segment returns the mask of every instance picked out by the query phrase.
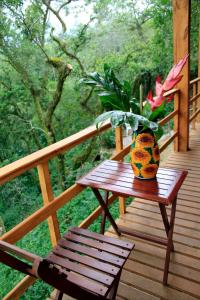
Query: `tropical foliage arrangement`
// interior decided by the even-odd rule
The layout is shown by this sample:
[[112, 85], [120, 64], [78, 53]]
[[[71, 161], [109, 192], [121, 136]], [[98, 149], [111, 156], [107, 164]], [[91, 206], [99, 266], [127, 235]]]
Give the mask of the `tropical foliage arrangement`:
[[165, 112], [166, 104], [173, 99], [173, 93], [169, 96], [165, 96], [165, 93], [170, 90], [182, 79], [182, 74], [180, 77], [180, 73], [188, 58], [188, 54], [186, 54], [184, 58], [179, 61], [170, 71], [164, 83], [162, 84], [160, 75], [156, 79], [156, 94], [155, 98], [150, 90], [144, 102], [137, 99], [132, 94], [131, 85], [129, 81], [124, 81], [121, 83], [117, 78], [111, 67], [106, 64], [104, 66], [104, 75], [102, 76], [96, 72], [90, 74], [82, 80], [83, 83], [96, 89], [102, 105], [105, 110], [108, 110], [96, 118], [95, 122], [98, 126], [107, 120], [110, 119], [113, 128], [117, 128], [115, 127], [130, 125], [133, 131], [139, 130], [141, 132], [150, 129], [154, 132], [158, 140], [161, 136], [163, 132], [157, 122], [165, 116]]
[[116, 77], [112, 69], [108, 65], [104, 65], [104, 76], [100, 76], [97, 72], [92, 73], [83, 80], [84, 83], [96, 89], [100, 98], [103, 107], [107, 110], [115, 108], [115, 110], [105, 112], [96, 119], [97, 127], [108, 119], [110, 119], [113, 128], [121, 126], [125, 126], [129, 125], [133, 131], [133, 136], [131, 148], [131, 163], [135, 176], [142, 179], [151, 179], [156, 176], [160, 160], [160, 156], [157, 141], [161, 136], [163, 132], [162, 128], [158, 125], [158, 121], [165, 115], [166, 109], [166, 103], [173, 99], [173, 93], [169, 97], [164, 94], [170, 90], [182, 79], [180, 73], [186, 62], [189, 55], [185, 55], [170, 71], [164, 83], [162, 85], [160, 75], [156, 79], [156, 94], [155, 98], [150, 90], [145, 101], [141, 97], [140, 101], [136, 100], [133, 96], [130, 82], [126, 81], [121, 83]]

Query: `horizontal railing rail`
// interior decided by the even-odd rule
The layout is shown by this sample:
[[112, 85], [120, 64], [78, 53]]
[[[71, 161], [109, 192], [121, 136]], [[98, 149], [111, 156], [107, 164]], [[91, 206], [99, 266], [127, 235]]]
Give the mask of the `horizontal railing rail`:
[[191, 104], [197, 100], [200, 96], [200, 93], [198, 93], [198, 94], [194, 96], [191, 98], [190, 99], [190, 104]]
[[[84, 190], [84, 187], [76, 184], [73, 185], [58, 196], [54, 198], [51, 185], [48, 167], [48, 162], [56, 156], [69, 150], [94, 136], [99, 134], [99, 130], [97, 130], [95, 126], [91, 126], [69, 137], [38, 151], [27, 156], [0, 169], [0, 184], [3, 184], [33, 168], [37, 167], [39, 175], [40, 183], [44, 204], [43, 206], [9, 231], [4, 234], [0, 239], [11, 243], [15, 243], [24, 237], [28, 233], [44, 221], [48, 219], [50, 235], [51, 236], [52, 244], [54, 245], [59, 236], [59, 228], [56, 217], [56, 214], [59, 209], [69, 202]], [[18, 299], [35, 280], [29, 276], [27, 276], [4, 297], [4, 300]], [[121, 129], [117, 128], [115, 133], [116, 135], [116, 153], [110, 158], [114, 160], [122, 160], [129, 153], [131, 145], [129, 145], [123, 148], [123, 139]], [[94, 222], [101, 213], [102, 209], [99, 205], [88, 217], [79, 224], [80, 227], [86, 228]], [[178, 117], [179, 108], [177, 107], [169, 115], [159, 122], [161, 126], [173, 119], [177, 119]], [[178, 137], [178, 133], [176, 130], [173, 135], [165, 141], [163, 145], [160, 146], [162, 151], [176, 138]], [[101, 132], [108, 130], [111, 126], [110, 122], [106, 122], [100, 129]], [[165, 94], [166, 97], [172, 94], [176, 95], [180, 94], [178, 89], [173, 89]], [[116, 196], [110, 196], [109, 201], [111, 205], [116, 198]], [[125, 210], [123, 207], [121, 211]]]
[[190, 116], [190, 120], [189, 121], [191, 122], [198, 116], [200, 112], [200, 107], [197, 111]]
[[99, 130], [94, 125], [82, 130], [81, 131], [62, 140], [33, 153], [8, 165], [4, 167], [0, 168], [0, 185], [20, 175], [46, 161], [48, 161], [53, 158], [60, 154], [65, 152], [78, 145], [90, 138], [112, 127], [111, 126], [110, 122], [106, 122]]
[[190, 85], [192, 85], [200, 81], [200, 77], [198, 77], [190, 81]]
[[159, 125], [163, 126], [164, 125], [167, 123], [176, 116], [178, 115], [178, 109], [175, 109], [174, 111], [169, 114], [164, 118], [160, 121], [159, 120]]

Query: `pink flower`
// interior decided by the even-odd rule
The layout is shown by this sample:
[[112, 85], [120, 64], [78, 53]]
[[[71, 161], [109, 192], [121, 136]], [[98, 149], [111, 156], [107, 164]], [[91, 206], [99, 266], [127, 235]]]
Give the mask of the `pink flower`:
[[[186, 54], [184, 58], [182, 59], [175, 65], [173, 67], [170, 71], [163, 85], [162, 85], [160, 76], [159, 75], [156, 79], [156, 96], [154, 97], [153, 98], [152, 91], [149, 92], [147, 96], [147, 100], [148, 100], [151, 106], [152, 111], [153, 110], [157, 107], [159, 107], [166, 98], [163, 95], [165, 92], [170, 90], [182, 79], [183, 75], [178, 76], [182, 70], [184, 66], [187, 61], [189, 54]], [[172, 100], [173, 99], [173, 95], [170, 95], [167, 100], [168, 102]]]

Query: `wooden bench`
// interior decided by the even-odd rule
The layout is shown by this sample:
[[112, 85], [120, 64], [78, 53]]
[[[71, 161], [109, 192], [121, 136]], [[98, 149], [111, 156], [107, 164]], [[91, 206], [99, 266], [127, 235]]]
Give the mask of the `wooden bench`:
[[[132, 243], [109, 237], [99, 234], [91, 232], [85, 229], [73, 227], [60, 239], [57, 246], [53, 248], [46, 258], [42, 258], [3, 241], [0, 241], [0, 262], [1, 262], [15, 269], [24, 273], [35, 277], [41, 279], [58, 290], [56, 299], [62, 299], [64, 293], [78, 299], [115, 299], [122, 269], [131, 251], [135, 247]], [[15, 256], [25, 259], [33, 264], [30, 264], [19, 259]]]

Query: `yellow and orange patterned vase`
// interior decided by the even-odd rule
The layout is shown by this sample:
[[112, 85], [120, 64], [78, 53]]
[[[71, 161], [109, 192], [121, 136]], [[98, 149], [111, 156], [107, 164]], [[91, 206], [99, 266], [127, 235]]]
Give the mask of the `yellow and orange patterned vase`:
[[158, 145], [155, 139], [155, 137], [153, 131], [149, 129], [146, 130], [141, 132], [137, 132], [137, 131], [133, 133], [133, 137], [130, 155], [131, 153], [131, 164], [135, 177], [142, 179], [151, 179], [155, 178], [158, 170], [160, 159], [160, 154]]

